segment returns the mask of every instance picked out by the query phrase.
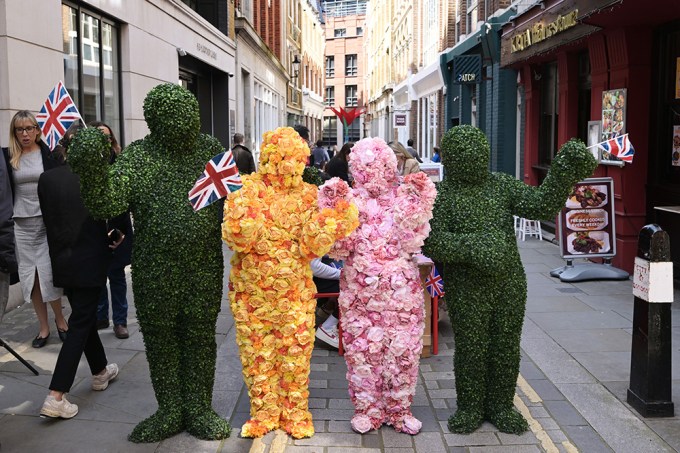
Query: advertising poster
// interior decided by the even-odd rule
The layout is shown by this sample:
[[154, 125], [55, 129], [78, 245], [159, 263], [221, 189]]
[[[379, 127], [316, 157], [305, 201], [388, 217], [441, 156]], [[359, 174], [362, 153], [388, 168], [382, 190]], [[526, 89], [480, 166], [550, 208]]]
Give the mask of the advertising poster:
[[672, 155], [672, 166], [680, 166], [680, 125], [675, 125], [677, 126], [673, 126]]
[[615, 256], [615, 234], [613, 196], [613, 178], [589, 178], [576, 184], [565, 204], [560, 214], [559, 223], [561, 256], [566, 259], [576, 258], [611, 257]]
[[626, 130], [626, 104], [627, 98], [626, 89], [618, 89], [603, 92], [602, 105], [602, 131], [601, 142], [617, 136], [625, 134]]

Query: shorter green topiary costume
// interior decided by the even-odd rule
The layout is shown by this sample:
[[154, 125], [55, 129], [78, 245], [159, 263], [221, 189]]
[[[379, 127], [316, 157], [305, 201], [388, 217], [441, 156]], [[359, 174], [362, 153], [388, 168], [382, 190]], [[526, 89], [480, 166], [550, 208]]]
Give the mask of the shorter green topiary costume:
[[445, 170], [445, 179], [438, 185], [431, 233], [425, 244], [424, 254], [445, 264], [443, 273], [449, 315], [452, 321], [455, 339], [454, 367], [458, 410], [449, 420], [449, 430], [458, 433], [470, 433], [477, 429], [486, 418], [502, 432], [520, 434], [528, 429], [527, 421], [512, 407], [520, 361], [520, 342], [527, 292], [526, 277], [518, 250], [514, 228], [513, 215], [531, 219], [551, 220], [565, 203], [575, 183], [591, 175], [597, 164], [582, 142], [574, 139], [563, 145], [541, 187], [529, 186], [504, 173], [489, 173], [490, 146], [482, 131], [472, 126], [465, 125], [452, 128], [442, 138], [442, 160]]
[[185, 430], [196, 437], [209, 440], [227, 438], [230, 432], [229, 423], [218, 416], [211, 407], [216, 357], [215, 331], [223, 284], [223, 263], [221, 239], [221, 203], [214, 203], [194, 213], [187, 195], [211, 158], [224, 150], [214, 137], [200, 133], [198, 102], [189, 91], [175, 84], [161, 84], [152, 89], [144, 100], [144, 116], [151, 134], [128, 146], [112, 166], [108, 164], [108, 153], [95, 152], [103, 134], [96, 128], [88, 128], [77, 135], [69, 151], [68, 159], [73, 169], [80, 175], [84, 201], [91, 213], [98, 218], [110, 218], [130, 209], [133, 215], [136, 236], [132, 259], [132, 283], [137, 314], [144, 340], [151, 378], [158, 405], [157, 413], [138, 424], [129, 437], [132, 442], [156, 442]]

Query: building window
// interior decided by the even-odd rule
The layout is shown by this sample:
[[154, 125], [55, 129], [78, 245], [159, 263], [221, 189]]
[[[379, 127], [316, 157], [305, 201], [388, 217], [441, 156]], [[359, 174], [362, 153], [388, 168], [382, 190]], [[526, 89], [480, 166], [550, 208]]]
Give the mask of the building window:
[[349, 77], [353, 77], [357, 76], [358, 67], [357, 62], [357, 54], [351, 54], [345, 56], [345, 75]]
[[467, 23], [466, 36], [469, 36], [477, 30], [477, 24], [479, 19], [478, 16], [479, 11], [478, 10], [478, 4], [477, 0], [468, 0], [467, 15]]
[[558, 114], [559, 110], [558, 97], [558, 80], [557, 63], [553, 62], [547, 64], [542, 67], [540, 75], [540, 95], [541, 113], [539, 127], [539, 166], [548, 168], [557, 152]]
[[335, 102], [335, 93], [334, 86], [328, 86], [326, 87], [325, 96], [325, 105], [330, 106], [334, 106]]
[[348, 107], [358, 106], [357, 89], [357, 85], [347, 85], [345, 89], [345, 95], [346, 99], [345, 102], [345, 106]]
[[324, 116], [323, 137], [323, 145], [328, 146], [336, 145], [338, 140], [338, 133], [337, 128], [338, 126], [337, 117], [333, 116]]
[[93, 121], [102, 121], [108, 124], [121, 143], [123, 139], [121, 116], [119, 56], [119, 27], [116, 23], [91, 11], [81, 8], [62, 4], [62, 27], [64, 74], [64, 84], [74, 100], [82, 117], [86, 123]]
[[356, 142], [361, 139], [361, 131], [360, 129], [361, 125], [361, 121], [357, 118], [349, 125], [348, 130], [348, 137], [345, 137], [344, 140], [346, 143], [347, 141]]
[[345, 37], [346, 35], [346, 29], [344, 28], [339, 28], [334, 30], [334, 37], [338, 38], [339, 37]]
[[357, 27], [356, 30], [356, 36], [362, 36], [363, 34], [363, 27]]
[[326, 59], [326, 77], [329, 78], [333, 78], [334, 76], [335, 71], [334, 66], [334, 56], [327, 56]]

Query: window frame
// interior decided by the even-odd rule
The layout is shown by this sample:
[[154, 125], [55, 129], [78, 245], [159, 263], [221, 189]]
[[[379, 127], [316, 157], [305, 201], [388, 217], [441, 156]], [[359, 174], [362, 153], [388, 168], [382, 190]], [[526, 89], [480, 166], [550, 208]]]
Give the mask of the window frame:
[[345, 77], [357, 77], [358, 73], [358, 54], [346, 54], [345, 57]]
[[336, 28], [338, 29], [334, 29], [334, 38], [343, 38], [347, 36], [347, 33], [346, 28]]
[[[345, 107], [358, 107], [358, 85], [345, 85]], [[354, 95], [352, 96], [349, 95], [353, 92]]]
[[334, 78], [335, 76], [335, 57], [333, 56], [326, 56], [326, 78]]
[[[331, 106], [331, 107], [335, 105], [335, 86], [331, 85], [327, 86], [326, 86], [325, 90], [324, 99], [324, 104], [327, 106]], [[331, 96], [328, 95], [330, 94]]]

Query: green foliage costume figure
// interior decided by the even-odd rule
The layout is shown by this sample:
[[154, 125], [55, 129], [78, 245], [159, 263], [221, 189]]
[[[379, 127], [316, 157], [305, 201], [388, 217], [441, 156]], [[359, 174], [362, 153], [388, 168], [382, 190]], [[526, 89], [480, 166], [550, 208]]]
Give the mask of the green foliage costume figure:
[[132, 258], [132, 278], [134, 298], [150, 369], [151, 378], [158, 404], [158, 411], [135, 428], [128, 438], [134, 442], [157, 442], [184, 430], [201, 439], [219, 439], [228, 437], [231, 426], [214, 412], [211, 406], [216, 356], [215, 332], [223, 286], [223, 263], [221, 237], [221, 203], [215, 203], [197, 212], [192, 211], [187, 195], [209, 160], [224, 149], [215, 138], [200, 133], [198, 102], [188, 90], [173, 84], [161, 84], [152, 89], [144, 100], [144, 116], [150, 131], [146, 137], [129, 145], [112, 166], [108, 164], [108, 154], [93, 152], [102, 134], [95, 128], [84, 129], [74, 141], [69, 153], [69, 162], [81, 178], [82, 192], [88, 209], [98, 218], [110, 218], [130, 209], [134, 217], [136, 238]]
[[458, 433], [470, 433], [477, 429], [486, 418], [502, 432], [520, 434], [528, 428], [527, 421], [512, 407], [520, 360], [520, 342], [527, 292], [526, 278], [520, 258], [514, 232], [512, 215], [533, 219], [551, 220], [564, 204], [574, 184], [580, 180], [591, 175], [597, 163], [580, 140], [572, 140], [565, 144], [553, 161], [550, 171], [540, 187], [532, 187], [506, 174], [488, 172], [490, 147], [482, 131], [472, 126], [465, 125], [452, 128], [442, 138], [442, 158], [446, 177], [439, 185], [431, 224], [432, 230], [423, 250], [428, 257], [444, 263], [444, 278], [447, 303], [455, 338], [454, 366], [457, 396], [457, 412], [449, 420], [449, 430]]

